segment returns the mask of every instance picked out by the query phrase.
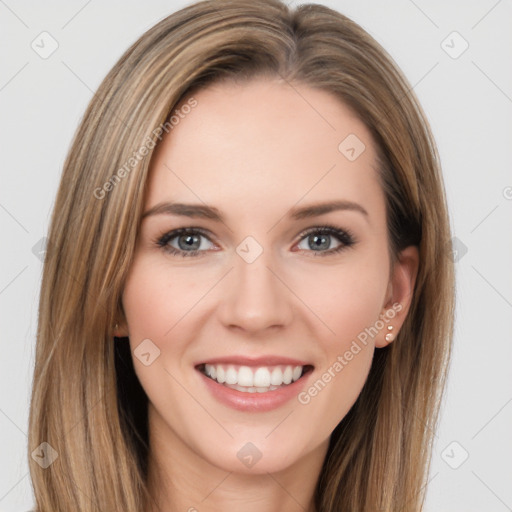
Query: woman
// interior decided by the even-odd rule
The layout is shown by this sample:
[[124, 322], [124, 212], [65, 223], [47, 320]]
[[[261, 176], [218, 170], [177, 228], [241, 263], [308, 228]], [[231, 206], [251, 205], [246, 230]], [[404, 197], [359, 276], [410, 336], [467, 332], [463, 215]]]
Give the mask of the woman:
[[421, 511], [433, 437], [451, 349], [454, 290], [448, 215], [436, 149], [427, 122], [408, 83], [383, 49], [360, 27], [337, 12], [315, 4], [291, 9], [277, 0], [205, 0], [169, 16], [143, 35], [114, 66], [89, 105], [66, 161], [52, 219], [42, 284], [29, 435], [30, 450], [41, 450], [29, 462], [39, 512], [108, 510], [152, 512], [158, 510]]

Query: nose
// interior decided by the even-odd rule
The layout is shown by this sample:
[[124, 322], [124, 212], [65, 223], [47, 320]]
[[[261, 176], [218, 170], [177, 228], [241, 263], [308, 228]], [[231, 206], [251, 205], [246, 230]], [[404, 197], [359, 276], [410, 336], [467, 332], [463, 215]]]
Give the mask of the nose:
[[286, 280], [279, 272], [267, 251], [263, 252], [254, 262], [249, 263], [237, 254], [234, 255], [234, 268], [230, 273], [223, 286], [221, 302], [217, 310], [218, 316], [223, 325], [230, 329], [237, 328], [253, 335], [271, 328], [282, 328], [291, 322], [293, 315], [293, 310], [292, 306], [293, 294], [285, 284]]

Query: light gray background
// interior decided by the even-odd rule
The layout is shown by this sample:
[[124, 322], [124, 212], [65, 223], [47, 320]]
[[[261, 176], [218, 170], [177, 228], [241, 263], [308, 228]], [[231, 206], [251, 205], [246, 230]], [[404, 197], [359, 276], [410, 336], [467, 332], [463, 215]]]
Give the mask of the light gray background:
[[[458, 299], [454, 354], [448, 390], [437, 435], [427, 499], [427, 512], [512, 512], [512, 274], [510, 267], [512, 260], [512, 4], [510, 0], [455, 1], [395, 0], [391, 1], [331, 0], [323, 2], [357, 21], [388, 50], [408, 77], [428, 116], [440, 150], [448, 197], [453, 231], [459, 250], [457, 256]], [[181, 1], [32, 1], [0, 0], [1, 67], [0, 82], [0, 124], [2, 145], [0, 203], [1, 243], [0, 284], [1, 367], [0, 426], [0, 511], [24, 512], [33, 504], [27, 461], [27, 422], [37, 319], [37, 305], [42, 266], [32, 249], [46, 233], [65, 155], [84, 109], [105, 74], [133, 41], [162, 18], [186, 4]], [[60, 46], [51, 56], [44, 60], [30, 47], [43, 31], [48, 31]], [[469, 48], [455, 59], [466, 40]]]

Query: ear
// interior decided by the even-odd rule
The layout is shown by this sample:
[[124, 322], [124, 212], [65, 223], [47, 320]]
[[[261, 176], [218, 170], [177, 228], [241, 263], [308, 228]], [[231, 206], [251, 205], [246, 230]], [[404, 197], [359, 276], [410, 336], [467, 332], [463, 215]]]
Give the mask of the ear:
[[112, 332], [112, 336], [120, 338], [124, 337], [128, 337], [129, 333], [127, 323], [123, 314], [123, 318], [118, 320], [117, 324], [113, 327]]
[[[411, 304], [415, 284], [419, 265], [419, 252], [417, 246], [409, 246], [400, 252], [397, 260], [394, 264], [391, 272], [383, 310], [381, 316], [386, 322], [384, 328], [380, 330], [375, 339], [375, 348], [381, 348], [390, 344], [397, 335], [403, 325]], [[392, 334], [391, 339], [386, 341], [387, 334]], [[392, 325], [392, 329], [387, 328]]]

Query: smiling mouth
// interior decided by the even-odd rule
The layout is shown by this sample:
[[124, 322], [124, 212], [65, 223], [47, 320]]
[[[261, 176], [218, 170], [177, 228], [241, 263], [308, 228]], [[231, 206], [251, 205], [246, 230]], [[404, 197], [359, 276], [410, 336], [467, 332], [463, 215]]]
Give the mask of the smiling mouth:
[[224, 386], [239, 391], [249, 393], [263, 393], [284, 388], [300, 379], [309, 372], [313, 370], [313, 366], [309, 365], [302, 366], [284, 365], [262, 366], [253, 367], [241, 365], [225, 364], [200, 364], [196, 368], [207, 377]]

